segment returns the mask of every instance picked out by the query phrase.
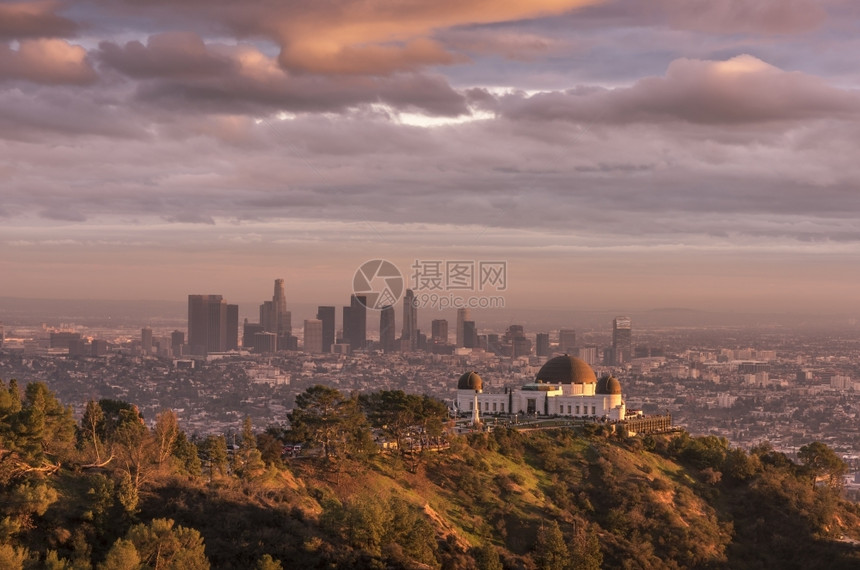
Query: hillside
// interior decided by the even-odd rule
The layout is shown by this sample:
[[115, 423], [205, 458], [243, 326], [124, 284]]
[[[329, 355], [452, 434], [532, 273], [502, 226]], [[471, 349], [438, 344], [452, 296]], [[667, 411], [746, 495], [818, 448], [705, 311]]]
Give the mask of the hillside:
[[[860, 554], [848, 539], [860, 539], [860, 508], [840, 500], [826, 446], [810, 446], [808, 464], [798, 467], [764, 444], [749, 454], [713, 437], [694, 438], [687, 434], [620, 438], [599, 427], [522, 432], [505, 429], [450, 438], [450, 448], [406, 454], [380, 453], [370, 440], [370, 425], [385, 420], [385, 433], [394, 434], [393, 402], [430, 405], [425, 399], [383, 392], [361, 401], [326, 391], [339, 402], [343, 422], [336, 431], [328, 416], [322, 417], [328, 452], [280, 458], [281, 438], [292, 435], [313, 446], [322, 432], [308, 429], [285, 434], [274, 428], [257, 434], [246, 421], [239, 450], [229, 455], [222, 437], [190, 442], [175, 426], [175, 416], [166, 411], [151, 430], [143, 426], [133, 406], [119, 402], [92, 403], [78, 426], [50, 393], [31, 384], [16, 403], [11, 386], [0, 389], [0, 568], [279, 568], [326, 568], [857, 568]], [[422, 418], [411, 415], [403, 425], [413, 425]]]

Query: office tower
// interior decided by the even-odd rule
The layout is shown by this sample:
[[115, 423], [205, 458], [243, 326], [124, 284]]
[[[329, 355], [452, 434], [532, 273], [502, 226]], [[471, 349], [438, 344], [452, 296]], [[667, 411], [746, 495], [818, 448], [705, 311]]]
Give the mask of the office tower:
[[185, 336], [182, 331], [175, 330], [171, 334], [171, 347], [174, 357], [182, 356]]
[[50, 332], [50, 347], [60, 349], [69, 349], [71, 342], [81, 340], [81, 334], [72, 332]]
[[395, 334], [396, 325], [395, 320], [395, 311], [394, 307], [390, 305], [385, 305], [380, 312], [380, 348], [386, 353], [394, 351], [396, 347]]
[[353, 325], [351, 315], [351, 306], [344, 306], [342, 312], [342, 329], [341, 334], [337, 342], [339, 344], [345, 344], [349, 345], [352, 334], [351, 329]]
[[335, 306], [319, 306], [316, 318], [322, 322], [322, 334], [323, 352], [330, 352], [332, 344], [335, 342]]
[[284, 279], [276, 279], [274, 285], [273, 303], [272, 308], [274, 315], [275, 330], [271, 331], [277, 333], [279, 344], [286, 346], [290, 343], [289, 338], [292, 334], [291, 319], [291, 313], [287, 309], [285, 296], [284, 283]]
[[550, 352], [549, 333], [537, 333], [536, 338], [536, 356], [542, 357], [549, 356]]
[[632, 355], [632, 342], [631, 321], [630, 317], [620, 316], [614, 319], [613, 324], [612, 345], [614, 358], [613, 364], [622, 364], [630, 362]]
[[311, 353], [319, 353], [323, 352], [323, 322], [318, 319], [308, 319], [304, 321], [304, 352]]
[[587, 346], [585, 347], [581, 347], [577, 349], [576, 353], [580, 359], [584, 361], [590, 365], [598, 364], [598, 348], [595, 346]]
[[239, 328], [239, 310], [238, 305], [228, 304], [226, 308], [226, 350], [238, 350]]
[[5, 340], [5, 332], [4, 327], [2, 322], [0, 322], [0, 348], [2, 348]]
[[226, 348], [227, 329], [226, 322], [227, 304], [221, 295], [189, 295], [188, 302], [188, 344], [190, 348], [190, 354], [204, 356], [211, 352], [223, 352]]
[[403, 301], [403, 324], [401, 340], [408, 342], [402, 344], [408, 346], [408, 350], [415, 350], [417, 346], [418, 325], [417, 321], [418, 317], [418, 310], [415, 298], [414, 293], [411, 289], [407, 289]]
[[106, 355], [108, 351], [108, 344], [106, 340], [98, 339], [93, 339], [91, 346], [91, 355], [95, 357]]
[[276, 333], [277, 329], [277, 322], [274, 310], [274, 303], [271, 301], [265, 301], [260, 305], [259, 312], [260, 316], [259, 321], [265, 332], [269, 332]]
[[344, 322], [344, 341], [349, 343], [352, 350], [359, 350], [365, 348], [366, 342], [366, 306], [367, 300], [366, 296], [360, 296], [352, 294], [351, 297], [351, 304], [348, 311], [344, 310], [345, 319], [348, 312], [349, 322], [348, 327], [346, 319]]
[[431, 322], [431, 337], [434, 342], [441, 344], [448, 344], [448, 321], [444, 319], [436, 319]]
[[468, 348], [478, 348], [477, 331], [475, 321], [463, 321], [463, 347]]
[[152, 353], [152, 348], [153, 344], [152, 337], [152, 328], [146, 327], [141, 330], [141, 352], [147, 355]]
[[243, 325], [242, 346], [252, 350], [254, 347], [254, 337], [257, 333], [266, 332], [262, 324], [258, 323], [250, 323], [246, 318]]
[[561, 329], [559, 332], [558, 352], [571, 355], [576, 354], [576, 337], [575, 330], [571, 329]]
[[277, 335], [273, 332], [259, 332], [254, 335], [253, 346], [254, 352], [259, 354], [274, 353], [277, 349]]
[[456, 341], [457, 347], [465, 347], [464, 341], [465, 339], [464, 332], [464, 322], [471, 320], [470, 311], [468, 308], [462, 308], [457, 310], [457, 318]]

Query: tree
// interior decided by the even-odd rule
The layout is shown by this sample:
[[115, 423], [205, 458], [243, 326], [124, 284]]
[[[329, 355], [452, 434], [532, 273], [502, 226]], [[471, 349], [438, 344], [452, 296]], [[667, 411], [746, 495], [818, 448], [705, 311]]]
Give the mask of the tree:
[[534, 557], [538, 570], [566, 570], [570, 562], [570, 554], [561, 531], [558, 524], [555, 520], [551, 520], [548, 524], [543, 524], [538, 531]]
[[148, 524], [139, 524], [132, 527], [127, 533], [126, 540], [132, 544], [139, 556], [141, 561], [149, 567], [160, 570], [208, 570], [210, 566], [205, 554], [205, 549], [202, 538], [197, 530], [181, 526], [174, 527], [174, 521], [170, 519], [154, 519]]
[[100, 405], [94, 400], [88, 400], [81, 422], [79, 437], [81, 444], [86, 445], [92, 448], [96, 464], [100, 464], [102, 460], [104, 448], [105, 424], [105, 415]]
[[296, 406], [288, 416], [292, 427], [290, 435], [295, 440], [321, 447], [324, 459], [335, 459], [363, 451], [368, 433], [366, 419], [359, 408], [357, 396], [347, 396], [335, 389], [321, 385], [314, 385], [296, 397]]
[[274, 559], [270, 554], [264, 554], [261, 558], [257, 560], [255, 568], [258, 570], [284, 570], [280, 560]]
[[108, 552], [104, 561], [98, 565], [98, 570], [136, 570], [140, 569], [141, 563], [141, 559], [136, 547], [130, 540], [118, 539]]
[[262, 474], [265, 470], [265, 464], [262, 459], [260, 452], [257, 448], [257, 441], [253, 429], [251, 418], [246, 416], [243, 422], [242, 437], [240, 449], [233, 455], [233, 468], [235, 473], [245, 481], [249, 481]]
[[228, 459], [226, 439], [223, 435], [218, 436], [210, 435], [201, 443], [200, 449], [209, 466], [209, 475], [210, 479], [214, 479], [216, 473], [222, 477], [226, 475], [228, 464]]
[[482, 546], [470, 548], [470, 553], [473, 557], [478, 570], [503, 570], [503, 566], [498, 551], [491, 545], [487, 544]]
[[163, 467], [164, 465], [173, 454], [176, 442], [181, 432], [178, 423], [178, 418], [173, 410], [166, 410], [156, 416], [156, 423], [154, 427], [154, 435], [157, 448], [157, 461], [159, 466]]
[[842, 482], [842, 478], [847, 471], [847, 466], [832, 449], [825, 444], [818, 441], [802, 446], [798, 453], [798, 457], [803, 464], [805, 469], [812, 479], [812, 486], [814, 489], [816, 481], [819, 477], [826, 476], [828, 484], [832, 487], [841, 487]]

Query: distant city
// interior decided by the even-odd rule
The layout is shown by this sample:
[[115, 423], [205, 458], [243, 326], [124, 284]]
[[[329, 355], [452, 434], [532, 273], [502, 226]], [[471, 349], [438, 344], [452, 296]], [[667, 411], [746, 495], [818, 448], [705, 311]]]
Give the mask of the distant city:
[[[455, 411], [474, 405], [458, 389], [458, 379], [472, 371], [481, 378], [481, 400], [475, 399], [486, 422], [500, 421], [510, 413], [575, 415], [664, 414], [693, 433], [724, 436], [733, 444], [748, 447], [766, 441], [790, 455], [807, 442], [824, 440], [857, 469], [860, 444], [860, 338], [853, 323], [827, 331], [819, 327], [805, 329], [773, 324], [754, 326], [639, 325], [633, 315], [604, 316], [600, 322], [538, 330], [513, 322], [499, 327], [500, 315], [484, 325], [467, 307], [454, 311], [455, 319], [438, 318], [438, 311], [421, 311], [411, 290], [405, 290], [398, 304], [372, 310], [362, 295], [351, 294], [347, 305], [318, 305], [315, 316], [294, 327], [283, 279], [275, 279], [271, 297], [258, 304], [258, 319], [240, 318], [240, 307], [215, 294], [188, 294], [186, 327], [157, 321], [134, 328], [127, 321], [115, 326], [66, 323], [0, 323], [0, 378], [44, 382], [80, 415], [87, 400], [106, 398], [136, 402], [149, 422], [164, 408], [174, 409], [185, 429], [192, 433], [235, 433], [246, 415], [259, 426], [284, 423], [296, 395], [312, 385], [325, 384], [347, 391], [367, 392], [387, 388], [439, 397]], [[530, 386], [545, 363], [564, 354], [587, 364], [597, 377], [618, 379], [605, 393], [620, 392], [605, 411], [546, 403], [520, 410], [514, 397]], [[421, 317], [430, 325], [426, 332], [418, 328]]]

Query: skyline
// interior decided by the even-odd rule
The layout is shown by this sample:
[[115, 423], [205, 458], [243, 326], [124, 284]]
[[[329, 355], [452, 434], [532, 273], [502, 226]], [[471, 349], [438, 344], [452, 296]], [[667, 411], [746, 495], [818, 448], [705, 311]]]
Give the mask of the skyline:
[[355, 270], [368, 259], [389, 259], [406, 275], [414, 259], [506, 260], [510, 285], [504, 294], [507, 310], [549, 309], [635, 311], [666, 307], [743, 312], [860, 313], [860, 201], [856, 186], [860, 75], [855, 64], [860, 7], [848, 0], [743, 2], [582, 0], [423, 2], [244, 2], [240, 8], [225, 0], [150, 4], [89, 0], [0, 4], [0, 296], [30, 298], [182, 300], [190, 292], [216, 293], [241, 302], [264, 299], [271, 280], [283, 276], [289, 304], [345, 304]]

